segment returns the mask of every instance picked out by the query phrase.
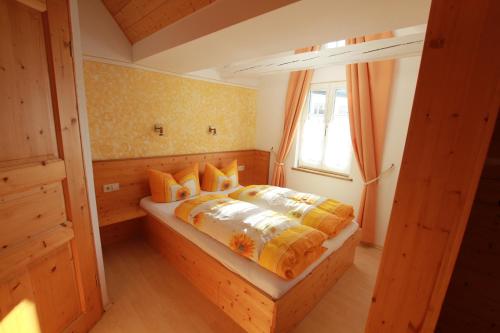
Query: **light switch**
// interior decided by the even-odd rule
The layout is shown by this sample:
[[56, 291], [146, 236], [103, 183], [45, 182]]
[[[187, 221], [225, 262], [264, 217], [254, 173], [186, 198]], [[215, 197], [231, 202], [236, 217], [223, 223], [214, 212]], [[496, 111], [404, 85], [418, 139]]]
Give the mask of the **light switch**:
[[245, 169], [245, 165], [238, 165], [238, 171], [244, 171]]
[[107, 184], [103, 185], [103, 191], [105, 192], [109, 192], [118, 191], [120, 188], [120, 184], [118, 183], [110, 183], [112, 184]]

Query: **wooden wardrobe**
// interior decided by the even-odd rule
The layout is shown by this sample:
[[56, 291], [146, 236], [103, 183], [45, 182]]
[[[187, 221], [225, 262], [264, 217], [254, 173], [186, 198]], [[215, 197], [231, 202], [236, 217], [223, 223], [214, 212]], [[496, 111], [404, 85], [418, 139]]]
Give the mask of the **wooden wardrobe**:
[[0, 332], [86, 332], [101, 316], [102, 308], [94, 245], [87, 197], [74, 78], [68, 0], [0, 0]]

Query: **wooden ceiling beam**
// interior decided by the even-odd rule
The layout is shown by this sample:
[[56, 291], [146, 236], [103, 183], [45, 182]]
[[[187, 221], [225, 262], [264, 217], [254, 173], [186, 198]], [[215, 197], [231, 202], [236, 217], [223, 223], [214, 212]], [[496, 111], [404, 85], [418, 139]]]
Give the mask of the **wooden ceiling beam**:
[[272, 56], [259, 59], [241, 62], [222, 67], [219, 71], [223, 77], [254, 76], [309, 69], [319, 68], [337, 65], [343, 65], [355, 63], [379, 61], [389, 59], [394, 59], [420, 55], [423, 47], [424, 33], [418, 33], [409, 35], [377, 40], [341, 47], [297, 54]]
[[[134, 62], [141, 65], [179, 73], [187, 73], [209, 68], [219, 68], [225, 65], [291, 50], [309, 45], [318, 45], [348, 37], [357, 36], [424, 24], [427, 20], [430, 0], [408, 0], [404, 1], [384, 0], [373, 1], [357, 0], [344, 1], [318, 0], [297, 1], [286, 5], [287, 0], [217, 0], [215, 3], [181, 20], [134, 44], [132, 48]], [[283, 6], [273, 11], [270, 6], [279, 6]]]

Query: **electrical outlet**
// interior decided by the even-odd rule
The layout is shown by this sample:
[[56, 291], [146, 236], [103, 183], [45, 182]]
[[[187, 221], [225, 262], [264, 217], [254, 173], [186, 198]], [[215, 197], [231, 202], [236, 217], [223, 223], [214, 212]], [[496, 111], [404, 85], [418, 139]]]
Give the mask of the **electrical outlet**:
[[118, 191], [120, 188], [120, 184], [118, 183], [110, 183], [112, 184], [107, 184], [103, 185], [103, 191], [105, 192], [109, 192]]
[[245, 169], [245, 165], [238, 165], [238, 171], [244, 171]]

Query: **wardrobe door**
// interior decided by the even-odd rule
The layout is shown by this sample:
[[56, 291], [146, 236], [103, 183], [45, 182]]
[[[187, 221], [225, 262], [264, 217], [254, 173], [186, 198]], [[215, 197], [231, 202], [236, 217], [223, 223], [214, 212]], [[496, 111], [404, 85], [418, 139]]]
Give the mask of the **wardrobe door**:
[[66, 331], [85, 332], [98, 320], [102, 312], [94, 246], [87, 199], [74, 80], [68, 0], [0, 0], [0, 332], [57, 332]]

